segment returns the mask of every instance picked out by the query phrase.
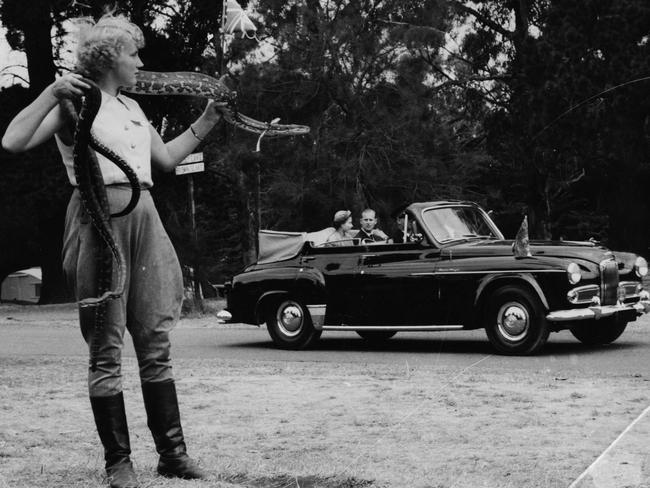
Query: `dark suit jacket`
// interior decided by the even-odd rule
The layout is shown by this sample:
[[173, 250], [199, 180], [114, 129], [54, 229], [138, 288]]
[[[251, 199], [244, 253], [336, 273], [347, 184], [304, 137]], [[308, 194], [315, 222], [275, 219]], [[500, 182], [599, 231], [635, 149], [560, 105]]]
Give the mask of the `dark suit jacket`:
[[374, 242], [383, 242], [387, 239], [382, 238], [378, 235], [374, 234], [375, 233], [368, 234], [362, 229], [360, 229], [358, 233], [352, 237], [362, 239], [371, 240]]

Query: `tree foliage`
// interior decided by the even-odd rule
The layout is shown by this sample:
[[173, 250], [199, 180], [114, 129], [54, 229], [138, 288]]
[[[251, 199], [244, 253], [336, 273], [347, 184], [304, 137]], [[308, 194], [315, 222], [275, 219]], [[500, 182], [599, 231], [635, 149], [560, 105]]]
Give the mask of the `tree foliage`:
[[[561, 2], [528, 0], [507, 2], [483, 1], [476, 10], [457, 7], [460, 16], [471, 21], [475, 29], [465, 40], [461, 51], [478, 73], [496, 69], [502, 79], [489, 87], [491, 96], [495, 90], [501, 102], [486, 116], [484, 128], [489, 132], [489, 150], [495, 161], [494, 195], [507, 200], [510, 208], [524, 207], [531, 215], [531, 226], [539, 237], [583, 238], [593, 236], [607, 240], [615, 247], [625, 247], [646, 253], [650, 234], [638, 222], [647, 222], [650, 217], [643, 193], [648, 184], [647, 173], [648, 150], [647, 125], [649, 83], [625, 84], [649, 75], [648, 46], [650, 4], [642, 0]], [[608, 89], [613, 89], [599, 97], [592, 97]]]

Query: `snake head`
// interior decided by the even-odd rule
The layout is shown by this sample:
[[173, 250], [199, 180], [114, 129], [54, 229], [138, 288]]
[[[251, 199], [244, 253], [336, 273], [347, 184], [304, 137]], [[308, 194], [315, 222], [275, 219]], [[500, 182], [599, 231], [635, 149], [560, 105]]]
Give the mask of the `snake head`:
[[227, 74], [223, 74], [218, 80], [225, 88], [231, 91], [235, 91], [236, 87], [236, 85], [235, 81]]
[[218, 83], [223, 87], [223, 91], [227, 93], [224, 97], [227, 102], [232, 105], [234, 105], [236, 101], [237, 97], [236, 87], [236, 83], [229, 75], [225, 74], [218, 79]]

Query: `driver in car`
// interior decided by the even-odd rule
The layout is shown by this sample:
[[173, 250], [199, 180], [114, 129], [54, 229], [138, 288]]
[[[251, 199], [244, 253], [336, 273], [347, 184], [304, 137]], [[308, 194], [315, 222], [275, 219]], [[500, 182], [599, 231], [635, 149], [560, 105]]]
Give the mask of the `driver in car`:
[[396, 216], [397, 229], [390, 242], [397, 243], [416, 243], [422, 241], [422, 234], [418, 233], [417, 224], [414, 220], [409, 220], [405, 227], [405, 222], [407, 218], [406, 214], [402, 212]]
[[368, 208], [361, 213], [360, 224], [361, 228], [354, 237], [361, 239], [361, 243], [366, 243], [387, 242], [389, 238], [384, 232], [377, 228], [376, 229], [377, 221], [375, 210]]

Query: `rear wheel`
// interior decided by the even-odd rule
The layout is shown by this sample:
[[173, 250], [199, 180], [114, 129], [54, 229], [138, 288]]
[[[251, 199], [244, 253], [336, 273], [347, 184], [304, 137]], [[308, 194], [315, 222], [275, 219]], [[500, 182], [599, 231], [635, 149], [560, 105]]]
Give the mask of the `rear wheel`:
[[606, 317], [594, 322], [586, 323], [575, 326], [570, 329], [575, 338], [584, 344], [589, 345], [600, 345], [609, 344], [613, 342], [621, 336], [627, 326], [628, 322], [619, 320], [615, 317]]
[[301, 301], [289, 297], [275, 301], [268, 306], [266, 312], [266, 323], [269, 334], [275, 344], [280, 347], [286, 349], [302, 349], [307, 347], [314, 343], [321, 336], [321, 331], [315, 329], [308, 310]]
[[357, 334], [364, 339], [370, 342], [382, 342], [387, 340], [393, 337], [396, 333], [396, 331], [359, 331], [358, 329]]
[[487, 316], [486, 333], [493, 346], [501, 353], [511, 355], [524, 355], [533, 354], [541, 349], [547, 341], [550, 330], [546, 320], [543, 306], [537, 296], [525, 288], [509, 285], [498, 289], [490, 296], [487, 307]]

